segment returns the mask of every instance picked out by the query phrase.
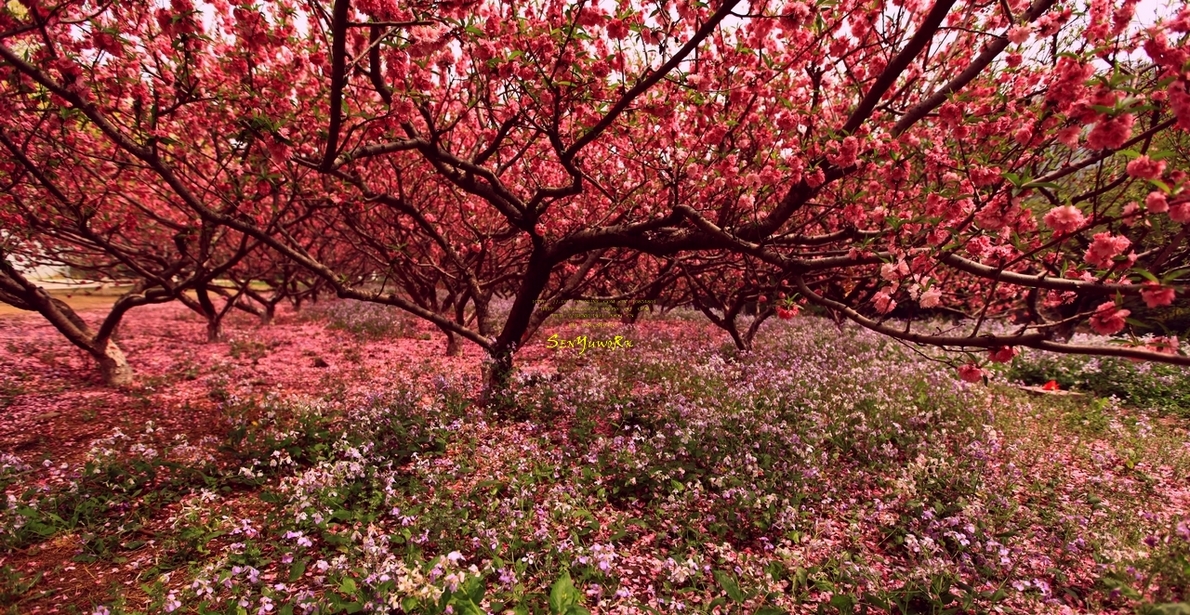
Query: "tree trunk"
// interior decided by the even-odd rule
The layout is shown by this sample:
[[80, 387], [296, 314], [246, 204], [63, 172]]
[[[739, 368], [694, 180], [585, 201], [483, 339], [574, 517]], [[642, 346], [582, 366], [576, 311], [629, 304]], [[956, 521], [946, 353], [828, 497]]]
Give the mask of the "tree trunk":
[[510, 400], [508, 394], [513, 370], [513, 360], [515, 352], [520, 349], [522, 339], [530, 329], [539, 298], [548, 282], [552, 266], [552, 262], [544, 249], [539, 244], [530, 257], [528, 265], [507, 319], [500, 334], [490, 349], [490, 361], [485, 379], [485, 385], [481, 400], [484, 404], [494, 402], [499, 406]]
[[485, 385], [480, 397], [480, 404], [486, 406], [493, 406], [499, 409], [503, 408], [507, 405], [509, 388], [513, 371], [513, 352], [508, 347], [491, 349], [489, 359], [485, 363], [483, 368]]
[[115, 342], [109, 341], [104, 351], [97, 358], [102, 378], [107, 386], [122, 387], [130, 385], [133, 379], [133, 372], [124, 354]]
[[754, 317], [744, 335], [744, 339], [749, 351], [753, 346], [755, 337], [759, 329], [763, 322], [772, 316], [776, 312], [773, 310], [767, 310], [759, 313]]
[[261, 313], [261, 325], [268, 326], [273, 323], [275, 316], [276, 304], [272, 303], [266, 303]]
[[751, 351], [751, 336], [746, 337], [741, 335], [734, 320], [724, 322], [723, 328], [729, 333], [735, 344], [738, 351]]
[[222, 337], [221, 326], [221, 320], [214, 318], [209, 318], [206, 329], [207, 335], [207, 343], [213, 343], [221, 341]]
[[445, 348], [446, 356], [452, 357], [461, 355], [461, 346], [456, 335], [452, 332], [446, 332], [446, 350]]

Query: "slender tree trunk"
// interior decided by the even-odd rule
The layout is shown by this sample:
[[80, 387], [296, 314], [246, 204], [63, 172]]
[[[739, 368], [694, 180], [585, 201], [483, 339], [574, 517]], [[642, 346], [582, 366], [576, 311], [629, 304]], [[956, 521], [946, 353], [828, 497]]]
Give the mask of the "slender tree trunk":
[[221, 320], [216, 317], [212, 317], [208, 316], [208, 320], [206, 328], [207, 340], [208, 343], [213, 343], [221, 341], [222, 337], [221, 324]]
[[737, 327], [734, 318], [731, 320], [726, 320], [722, 326], [730, 335], [738, 350], [743, 351], [751, 351], [751, 337], [741, 335]]
[[262, 311], [261, 312], [261, 325], [268, 326], [273, 323], [275, 317], [276, 305], [275, 303], [265, 303]]
[[452, 332], [446, 332], [446, 350], [445, 348], [446, 356], [452, 357], [460, 355], [462, 351], [461, 346], [456, 335]]
[[482, 403], [503, 403], [509, 388], [513, 371], [513, 358], [529, 328], [541, 294], [548, 282], [552, 266], [546, 251], [539, 245], [532, 254], [508, 317], [498, 338], [489, 351], [490, 359], [485, 376], [485, 387], [480, 399]]
[[776, 311], [770, 310], [759, 312], [754, 318], [743, 336], [749, 350], [753, 347], [755, 336], [763, 322], [773, 315]]
[[114, 341], [108, 341], [105, 350], [97, 357], [101, 375], [106, 385], [114, 387], [121, 387], [131, 385], [133, 378], [133, 371], [123, 352]]
[[493, 405], [500, 407], [505, 406], [513, 372], [513, 352], [506, 348], [495, 348], [489, 353], [489, 357], [484, 366], [484, 378], [485, 384], [480, 401], [481, 405]]
[[146, 301], [145, 297], [139, 293], [126, 295], [116, 302], [98, 332], [94, 331], [69, 305], [28, 280], [11, 266], [0, 252], [0, 300], [19, 309], [38, 312], [70, 342], [84, 351], [96, 361], [105, 384], [118, 387], [130, 385], [133, 380], [133, 372], [123, 352], [110, 337], [127, 310]]

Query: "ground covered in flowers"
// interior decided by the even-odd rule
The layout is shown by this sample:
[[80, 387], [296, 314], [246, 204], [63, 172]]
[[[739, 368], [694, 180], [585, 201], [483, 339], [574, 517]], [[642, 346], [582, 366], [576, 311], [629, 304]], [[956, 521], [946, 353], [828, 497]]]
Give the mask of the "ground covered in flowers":
[[[485, 409], [473, 404], [482, 367], [479, 352], [444, 357], [442, 336], [377, 307], [337, 303], [282, 316], [270, 327], [232, 319], [225, 342], [206, 344], [199, 320], [174, 305], [134, 311], [119, 337], [138, 373], [138, 385], [122, 392], [103, 388], [84, 359], [32, 316], [0, 318], [0, 484], [7, 499], [0, 511], [0, 604], [11, 613], [551, 613], [1028, 613], [1131, 613], [1189, 599], [1190, 574], [1190, 439], [1187, 418], [1154, 405], [1094, 396], [1034, 396], [1012, 387], [1013, 367], [995, 373], [988, 383], [960, 383], [951, 367], [876, 336], [808, 316], [765, 324], [753, 353], [736, 354], [725, 336], [692, 317], [645, 318], [635, 326], [579, 320], [548, 325], [523, 354], [512, 397]], [[633, 348], [548, 349], [544, 340], [555, 332], [563, 339], [625, 337]], [[1044, 361], [1033, 361], [1029, 376], [1043, 378]]]

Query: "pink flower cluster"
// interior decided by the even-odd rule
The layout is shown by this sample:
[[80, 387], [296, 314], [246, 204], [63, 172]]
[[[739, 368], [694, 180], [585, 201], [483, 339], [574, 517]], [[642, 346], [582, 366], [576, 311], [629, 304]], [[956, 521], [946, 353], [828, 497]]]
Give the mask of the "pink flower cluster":
[[1164, 172], [1166, 166], [1166, 162], [1161, 160], [1153, 160], [1147, 156], [1143, 155], [1127, 163], [1126, 172], [1131, 176], [1138, 179], [1152, 180], [1159, 179]]
[[1134, 123], [1134, 117], [1130, 114], [1125, 113], [1112, 117], [1104, 117], [1094, 126], [1088, 135], [1087, 142], [1088, 147], [1095, 150], [1116, 149], [1124, 145], [1132, 135], [1132, 127]]
[[1057, 235], [1065, 235], [1070, 234], [1081, 228], [1087, 220], [1081, 210], [1071, 205], [1067, 205], [1053, 208], [1044, 216], [1043, 220]]
[[1145, 288], [1141, 292], [1141, 296], [1147, 307], [1152, 308], [1167, 306], [1172, 304], [1175, 297], [1175, 293], [1174, 289], [1162, 286], [1156, 283], [1151, 282], [1145, 284]]
[[1095, 235], [1084, 256], [1085, 260], [1092, 265], [1100, 267], [1108, 267], [1112, 265], [1112, 259], [1121, 254], [1131, 246], [1131, 242], [1126, 236], [1113, 236], [1106, 231]]
[[1126, 325], [1125, 319], [1130, 315], [1130, 311], [1125, 309], [1120, 309], [1111, 301], [1100, 304], [1090, 319], [1090, 326], [1094, 332], [1103, 335], [1112, 335], [1121, 331]]
[[836, 166], [842, 168], [850, 167], [856, 163], [859, 149], [859, 144], [857, 140], [854, 136], [848, 136], [841, 141], [837, 146], [837, 154], [829, 158], [830, 162]]

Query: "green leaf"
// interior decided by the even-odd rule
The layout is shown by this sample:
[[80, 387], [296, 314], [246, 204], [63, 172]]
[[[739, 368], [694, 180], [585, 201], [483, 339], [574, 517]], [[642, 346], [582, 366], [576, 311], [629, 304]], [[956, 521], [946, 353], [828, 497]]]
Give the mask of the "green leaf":
[[780, 608], [773, 606], [762, 606], [756, 611], [754, 615], [787, 615], [786, 611]]
[[480, 576], [470, 576], [464, 583], [462, 587], [462, 591], [473, 603], [478, 604], [482, 603], [483, 597], [486, 591], [486, 588]]
[[343, 593], [354, 595], [357, 590], [357, 586], [354, 580], [349, 577], [345, 577], [342, 581], [339, 587], [339, 591]]
[[486, 615], [470, 598], [465, 598], [455, 597], [451, 602], [451, 604], [454, 608], [454, 612], [460, 615]]
[[565, 615], [574, 606], [578, 604], [580, 595], [578, 591], [573, 584], [571, 577], [568, 571], [564, 571], [561, 577], [552, 586], [549, 597], [549, 605], [551, 613], [555, 615]]
[[1146, 270], [1140, 269], [1134, 269], [1134, 272], [1149, 281], [1156, 283], [1160, 283], [1156, 276], [1150, 272]]
[[746, 599], [736, 580], [726, 573], [721, 571], [714, 571], [713, 576], [731, 600], [737, 603], [743, 603]]
[[295, 582], [305, 573], [308, 563], [308, 558], [303, 558], [294, 563], [289, 575], [289, 582]]
[[845, 613], [849, 613], [854, 612], [855, 603], [855, 599], [851, 596], [847, 594], [834, 594], [829, 602], [830, 605], [835, 607]]

